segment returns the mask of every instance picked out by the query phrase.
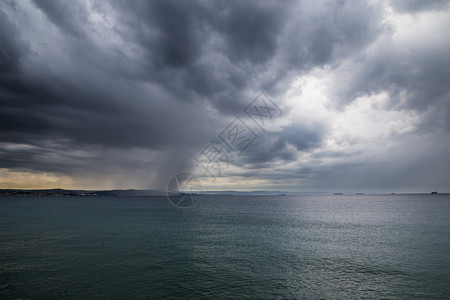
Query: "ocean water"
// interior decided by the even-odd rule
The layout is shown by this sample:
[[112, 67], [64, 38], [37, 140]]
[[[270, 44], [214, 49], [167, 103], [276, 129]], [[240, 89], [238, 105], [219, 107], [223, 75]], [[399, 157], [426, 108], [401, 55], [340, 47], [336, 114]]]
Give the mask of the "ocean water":
[[0, 299], [203, 299], [450, 299], [450, 195], [344, 195], [340, 196], [234, 197], [205, 197], [192, 209], [176, 209], [163, 197], [100, 197], [0, 198]]

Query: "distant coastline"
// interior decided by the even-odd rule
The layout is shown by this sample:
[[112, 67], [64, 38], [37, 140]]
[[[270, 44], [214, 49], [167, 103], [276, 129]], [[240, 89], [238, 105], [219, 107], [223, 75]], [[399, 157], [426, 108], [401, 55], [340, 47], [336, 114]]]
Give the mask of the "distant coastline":
[[[145, 197], [166, 196], [166, 192], [159, 190], [138, 190], [134, 189], [118, 190], [68, 190], [56, 188], [54, 189], [0, 189], [0, 197], [56, 197], [69, 196], [90, 197], [103, 196], [126, 197]], [[434, 195], [449, 194], [447, 193], [436, 192], [410, 193], [376, 193], [368, 194], [357, 192], [359, 193], [345, 193], [315, 192], [295, 192], [273, 191], [204, 191], [200, 194], [206, 196], [276, 196], [282, 197], [289, 196], [326, 195], [343, 195], [350, 196], [354, 195], [358, 196], [365, 195], [408, 195], [413, 194]]]
[[0, 197], [10, 196], [25, 197], [29, 196], [36, 197], [50, 197], [73, 196], [90, 196], [88, 197], [97, 196], [162, 196], [165, 194], [161, 191], [149, 190], [131, 190], [133, 189], [125, 190], [95, 190], [97, 191], [89, 190], [70, 190], [60, 189], [29, 189], [25, 190], [15, 189], [0, 189]]

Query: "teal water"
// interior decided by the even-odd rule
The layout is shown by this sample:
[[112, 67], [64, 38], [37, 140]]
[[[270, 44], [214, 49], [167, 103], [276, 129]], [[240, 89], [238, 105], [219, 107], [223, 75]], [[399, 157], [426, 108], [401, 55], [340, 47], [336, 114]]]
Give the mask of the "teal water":
[[0, 299], [159, 299], [163, 298], [248, 299], [359, 299], [363, 298], [406, 299], [448, 299], [450, 295], [450, 195], [345, 195], [341, 196], [255, 197], [205, 197], [192, 209], [176, 209], [163, 197], [132, 197], [128, 198], [108, 197], [4, 198], [0, 198]]

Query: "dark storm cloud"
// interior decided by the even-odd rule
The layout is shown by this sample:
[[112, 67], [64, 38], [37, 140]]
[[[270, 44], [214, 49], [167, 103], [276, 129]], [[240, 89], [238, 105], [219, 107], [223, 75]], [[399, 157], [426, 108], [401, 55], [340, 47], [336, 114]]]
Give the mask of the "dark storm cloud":
[[211, 20], [218, 32], [223, 34], [224, 42], [224, 51], [232, 63], [237, 63], [248, 62], [252, 64], [259, 64], [264, 63], [273, 57], [277, 46], [277, 41], [283, 28], [283, 21], [287, 16], [289, 7], [292, 7], [292, 1], [287, 1], [281, 4], [274, 2], [254, 2], [256, 3], [234, 1], [230, 7], [224, 7], [222, 12], [218, 17]]
[[[207, 99], [222, 113], [236, 114], [249, 99], [242, 93], [249, 89], [256, 91], [263, 89], [274, 95], [284, 91], [278, 87], [286, 78], [291, 79], [293, 74], [305, 73], [312, 68], [335, 63], [336, 59], [350, 54], [348, 50], [355, 51], [373, 41], [379, 31], [380, 9], [364, 4], [351, 4], [343, 2], [328, 6], [324, 5], [312, 12], [298, 8], [298, 2], [290, 1], [279, 2], [271, 1], [243, 2], [238, 1], [224, 2], [210, 2], [153, 1], [148, 3], [133, 2], [128, 6], [120, 2], [112, 2], [116, 7], [124, 11], [124, 22], [135, 29], [132, 36], [146, 51], [147, 56], [145, 76], [147, 80], [157, 82], [181, 101], [190, 101], [197, 98]], [[121, 34], [129, 36], [129, 31]]]
[[264, 134], [259, 138], [245, 151], [245, 155], [241, 158], [242, 162], [246, 164], [246, 168], [255, 169], [267, 166], [276, 161], [283, 161], [287, 162], [296, 160], [297, 156], [296, 154], [300, 152], [307, 152], [320, 146], [326, 132], [325, 125], [320, 123], [308, 124], [298, 122], [281, 128], [280, 131]]
[[283, 37], [285, 55], [283, 58], [285, 65], [288, 69], [297, 69], [304, 72], [316, 66], [329, 65], [333, 66], [341, 59], [351, 55], [375, 40], [380, 32], [383, 28], [380, 24], [382, 16], [380, 7], [367, 5], [363, 2], [332, 1], [309, 11], [304, 9], [291, 13], [292, 22], [288, 28], [287, 36]]
[[[262, 88], [277, 94], [276, 86], [291, 76], [289, 72], [302, 73], [314, 67], [332, 63], [340, 48], [355, 48], [365, 44], [375, 37], [377, 13], [360, 12], [371, 7], [358, 4], [357, 10], [351, 5], [341, 2], [329, 7], [323, 6], [311, 14], [298, 9], [295, 2], [189, 2], [171, 1], [129, 2], [113, 1], [109, 5], [93, 4], [91, 9], [105, 13], [111, 10], [116, 13], [119, 23], [112, 28], [125, 42], [140, 48], [139, 57], [132, 59], [119, 49], [103, 49], [89, 34], [94, 29], [87, 25], [89, 12], [78, 2], [35, 1], [36, 6], [64, 38], [64, 44], [49, 45], [65, 52], [72, 61], [55, 71], [50, 69], [44, 60], [38, 77], [30, 65], [22, 69], [19, 63], [30, 55], [26, 41], [20, 40], [21, 30], [14, 27], [13, 14], [16, 8], [8, 10], [11, 15], [2, 14], [3, 55], [6, 57], [2, 74], [2, 99], [1, 126], [2, 141], [35, 145], [45, 153], [53, 151], [60, 153], [57, 149], [49, 149], [42, 145], [41, 140], [66, 140], [67, 151], [77, 145], [93, 145], [97, 147], [164, 149], [173, 145], [189, 146], [207, 138], [210, 129], [204, 123], [211, 120], [198, 105], [206, 100], [221, 114], [237, 114], [249, 100], [245, 93], [249, 90], [257, 91]], [[285, 136], [274, 138], [269, 150], [260, 146], [260, 153], [254, 153], [253, 161], [280, 159], [293, 159], [294, 155], [285, 148], [288, 143], [300, 150], [308, 148], [310, 142], [320, 143], [321, 130], [297, 128], [298, 137], [288, 128]], [[12, 153], [3, 153], [3, 165], [13, 168], [15, 163], [8, 163], [8, 157], [20, 167], [62, 171], [56, 164], [35, 164], [37, 153], [43, 154], [38, 151], [20, 153], [21, 161], [14, 160]], [[139, 82], [147, 82], [153, 85], [148, 94], [137, 91]], [[184, 126], [186, 114], [192, 120], [188, 126]], [[370, 15], [371, 22], [361, 22]], [[177, 107], [177, 102], [191, 105]]]
[[16, 72], [20, 64], [19, 59], [22, 53], [22, 52], [26, 51], [26, 44], [22, 43], [18, 38], [18, 29], [12, 24], [8, 21], [8, 17], [4, 11], [0, 11], [0, 46], [0, 71], [2, 81], [10, 79], [7, 77], [13, 77]]
[[[33, 2], [3, 2], [0, 7], [0, 168], [51, 171], [69, 175], [112, 173], [147, 168], [160, 175], [149, 179], [156, 186], [165, 184], [164, 179], [179, 170], [189, 169], [192, 164], [192, 155], [218, 133], [229, 120], [238, 115], [261, 89], [275, 98], [283, 96], [294, 79], [318, 68], [334, 70], [345, 60], [361, 57], [361, 51], [372, 45], [385, 30], [382, 5], [355, 1], [327, 1], [318, 3], [293, 1], [152, 1], [66, 2], [37, 0]], [[337, 101], [346, 106], [360, 96], [387, 90], [392, 96], [391, 106], [397, 109], [413, 109], [422, 110], [439, 105], [442, 114], [450, 114], [444, 103], [448, 103], [449, 62], [445, 54], [449, 47], [404, 55], [389, 52], [361, 58], [364, 67], [356, 70], [351, 82], [335, 89]], [[274, 132], [267, 132], [241, 160], [249, 170], [268, 167], [277, 162], [295, 162], [298, 154], [320, 148], [329, 128], [326, 121], [310, 124], [294, 121]], [[393, 8], [402, 12], [416, 12], [440, 9], [447, 5], [439, 1], [431, 1], [426, 3], [393, 1]], [[406, 94], [408, 100], [403, 102], [396, 96]]]
[[[64, 45], [50, 45], [66, 52], [73, 60], [67, 66], [58, 65], [56, 71], [49, 68], [45, 63], [38, 66], [22, 63], [29, 58], [30, 52], [27, 42], [19, 40], [20, 32], [14, 25], [14, 21], [2, 11], [1, 18], [2, 59], [1, 70], [1, 90], [0, 133], [2, 142], [32, 145], [32, 149], [20, 150], [5, 146], [2, 150], [2, 168], [25, 169], [59, 172], [63, 174], [79, 174], [82, 170], [94, 165], [99, 168], [99, 173], [106, 170], [101, 166], [103, 161], [130, 169], [136, 168], [131, 166], [130, 160], [112, 161], [97, 148], [116, 149], [128, 149], [132, 147], [161, 150], [177, 145], [184, 145], [185, 163], [175, 160], [179, 168], [187, 168], [189, 163], [190, 147], [204, 141], [210, 129], [202, 123], [210, 120], [202, 108], [180, 103], [171, 95], [156, 86], [143, 89], [139, 82], [133, 82], [128, 79], [130, 71], [119, 62], [113, 67], [103, 64], [103, 60], [120, 60], [121, 56], [114, 53], [104, 53], [91, 41], [80, 34], [67, 38]], [[82, 159], [70, 154], [80, 146], [91, 149], [91, 153], [98, 155], [96, 159]], [[74, 20], [69, 27], [57, 22], [65, 22], [66, 17], [48, 17], [66, 33], [68, 29], [73, 34]], [[53, 16], [57, 15], [61, 11], [54, 6], [46, 6], [45, 14]], [[169, 159], [165, 168], [173, 172]], [[66, 62], [54, 56], [56, 64]], [[164, 154], [158, 158], [158, 161], [165, 161]], [[197, 122], [188, 122], [187, 119], [194, 118]], [[77, 25], [82, 28], [82, 22]], [[64, 152], [59, 147], [65, 147]]]
[[194, 98], [205, 98], [223, 113], [236, 114], [248, 100], [242, 93], [249, 87], [259, 91], [261, 87], [255, 82], [261, 70], [260, 66], [273, 58], [277, 45], [277, 39], [281, 36], [284, 22], [283, 18], [292, 3], [262, 2], [201, 2], [153, 1], [144, 5], [136, 3], [124, 8], [122, 3], [115, 2], [116, 6], [123, 8], [127, 11], [125, 19], [141, 30], [136, 31], [136, 40], [146, 51], [148, 58], [145, 75], [148, 80], [157, 82], [181, 101], [190, 101]]
[[34, 0], [34, 2], [46, 15], [49, 21], [55, 25], [66, 34], [73, 35], [74, 37], [83, 38], [82, 24], [81, 22], [85, 17], [86, 12], [78, 5], [76, 1], [69, 3], [65, 3], [57, 1], [39, 0]]

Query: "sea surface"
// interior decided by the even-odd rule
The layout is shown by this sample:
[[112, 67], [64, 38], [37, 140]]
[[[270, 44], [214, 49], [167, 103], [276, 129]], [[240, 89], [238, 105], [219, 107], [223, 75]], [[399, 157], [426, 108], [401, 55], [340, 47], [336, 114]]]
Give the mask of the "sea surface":
[[247, 197], [213, 196], [203, 197], [195, 207], [187, 209], [174, 208], [164, 197], [32, 197], [0, 198], [0, 299], [250, 299], [450, 299], [450, 195], [347, 195], [325, 196], [252, 196]]

